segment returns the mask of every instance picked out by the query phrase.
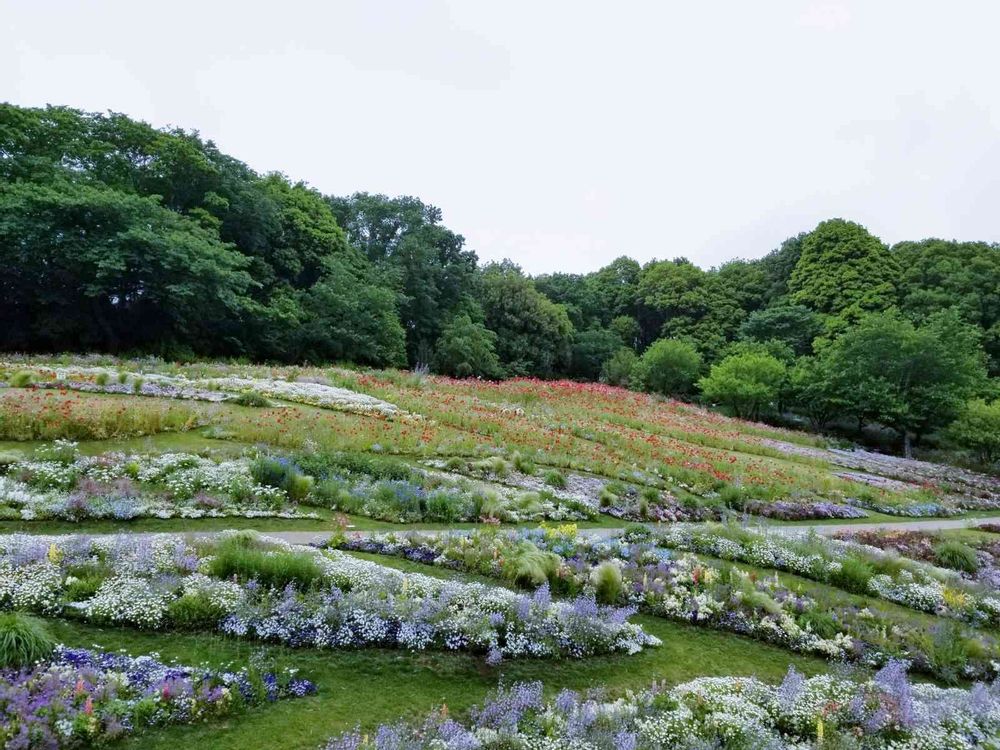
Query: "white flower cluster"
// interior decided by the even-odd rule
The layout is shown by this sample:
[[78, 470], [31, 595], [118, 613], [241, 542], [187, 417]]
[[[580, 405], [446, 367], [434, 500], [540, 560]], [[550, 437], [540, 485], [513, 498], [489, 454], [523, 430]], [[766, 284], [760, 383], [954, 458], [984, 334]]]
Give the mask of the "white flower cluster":
[[161, 625], [168, 606], [173, 597], [171, 593], [154, 590], [148, 579], [123, 575], [116, 575], [103, 583], [93, 597], [80, 605], [79, 609], [89, 618], [99, 622], [134, 625], [142, 627], [156, 628]]
[[[256, 483], [251, 474], [249, 461], [243, 458], [218, 461], [188, 453], [171, 453], [159, 455], [138, 455], [110, 453], [99, 456], [76, 456], [71, 461], [29, 460], [15, 462], [0, 479], [0, 518], [13, 517], [28, 520], [55, 518], [77, 521], [86, 518], [108, 518], [123, 520], [140, 517], [172, 518], [247, 517], [318, 518], [317, 514], [290, 509], [288, 497], [282, 489]], [[82, 491], [76, 486], [84, 478], [102, 484]]]
[[252, 391], [268, 397], [330, 409], [351, 412], [376, 414], [387, 417], [402, 416], [403, 412], [395, 405], [380, 399], [348, 389], [325, 384], [309, 382], [297, 382], [267, 379], [228, 377], [210, 379], [203, 382], [212, 387], [227, 391], [245, 392]]
[[[660, 642], [615, 611], [599, 609], [593, 600], [570, 603], [553, 603], [548, 596], [527, 597], [500, 587], [450, 581], [390, 569], [335, 551], [322, 552], [260, 536], [252, 544], [265, 555], [309, 555], [323, 573], [313, 586], [269, 588], [249, 579], [221, 580], [212, 576], [214, 544], [202, 541], [192, 545], [173, 535], [85, 537], [37, 537], [18, 535], [0, 538], [0, 608], [18, 607], [52, 613], [69, 606], [91, 621], [156, 628], [168, 623], [173, 603], [185, 595], [203, 595], [224, 615], [218, 626], [222, 632], [303, 646], [352, 647], [396, 645], [413, 649], [438, 648], [495, 651], [510, 656], [587, 656], [600, 653], [633, 653]], [[77, 602], [64, 601], [64, 594], [78, 581], [69, 573], [81, 565], [105, 571], [94, 595]]]

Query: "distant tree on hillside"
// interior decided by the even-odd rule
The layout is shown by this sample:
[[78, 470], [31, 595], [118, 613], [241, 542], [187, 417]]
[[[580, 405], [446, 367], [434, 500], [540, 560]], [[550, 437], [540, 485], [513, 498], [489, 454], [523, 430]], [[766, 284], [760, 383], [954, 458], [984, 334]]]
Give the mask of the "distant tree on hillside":
[[840, 219], [832, 219], [821, 223], [802, 240], [800, 255], [788, 283], [793, 301], [831, 317], [831, 325], [843, 327], [843, 323], [853, 322], [866, 313], [884, 310], [895, 304], [899, 277], [899, 266], [883, 243], [858, 224]]
[[708, 376], [701, 379], [699, 385], [704, 399], [713, 403], [719, 403], [730, 408], [737, 417], [753, 420], [758, 419], [763, 411], [778, 400], [786, 375], [786, 365], [771, 355], [760, 353], [744, 353], [727, 357], [712, 367]]
[[689, 395], [693, 390], [695, 382], [700, 374], [703, 366], [702, 358], [694, 346], [687, 342], [668, 339], [660, 339], [652, 344], [642, 355], [637, 362], [632, 372], [632, 385], [642, 390], [669, 396], [680, 397]]
[[504, 370], [511, 375], [533, 375], [541, 377], [550, 377], [565, 369], [570, 362], [573, 327], [565, 308], [552, 302], [534, 287], [534, 283], [510, 262], [488, 264], [481, 272], [479, 297], [485, 317], [485, 325], [497, 334], [497, 352]]

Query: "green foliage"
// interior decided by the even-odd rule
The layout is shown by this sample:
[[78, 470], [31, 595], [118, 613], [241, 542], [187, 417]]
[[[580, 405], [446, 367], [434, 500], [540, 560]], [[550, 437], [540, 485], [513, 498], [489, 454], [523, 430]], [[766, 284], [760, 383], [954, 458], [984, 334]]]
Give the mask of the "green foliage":
[[619, 334], [611, 330], [602, 328], [593, 328], [584, 331], [580, 331], [575, 335], [572, 346], [571, 363], [569, 374], [576, 378], [588, 380], [597, 380], [600, 376], [603, 364], [609, 359], [622, 347], [623, 339]]
[[55, 647], [55, 640], [42, 620], [20, 612], [0, 613], [0, 668], [20, 668], [27, 667], [50, 655]]
[[631, 382], [633, 372], [638, 361], [638, 357], [632, 349], [624, 347], [617, 350], [608, 360], [603, 363], [600, 378], [602, 382], [618, 386], [628, 386]]
[[982, 464], [987, 465], [1000, 459], [1000, 399], [988, 403], [980, 398], [968, 402], [963, 406], [957, 418], [948, 428], [949, 437], [961, 447], [971, 451]]
[[825, 361], [821, 369], [827, 382], [828, 394], [843, 406], [844, 412], [855, 417], [859, 422], [876, 421], [894, 428], [902, 435], [908, 451], [910, 436], [920, 436], [949, 422], [955, 417], [967, 399], [975, 395], [985, 382], [984, 358], [974, 329], [961, 321], [953, 311], [935, 314], [924, 326], [917, 327], [894, 312], [866, 316], [858, 325], [848, 330], [823, 352]]
[[509, 375], [530, 375], [549, 377], [567, 366], [570, 360], [573, 327], [565, 308], [552, 302], [537, 290], [532, 280], [523, 275], [519, 268], [508, 262], [487, 265], [480, 274], [480, 299], [485, 316], [485, 325], [497, 334], [497, 353], [503, 367]]
[[899, 273], [898, 264], [882, 242], [858, 224], [840, 219], [832, 219], [821, 223], [802, 240], [801, 254], [787, 284], [794, 302], [808, 307], [814, 311], [848, 321], [857, 320], [863, 313], [884, 310], [896, 301], [896, 284]]
[[950, 309], [957, 310], [963, 319], [983, 332], [985, 348], [990, 359], [990, 371], [993, 376], [1000, 374], [1000, 293], [1000, 249], [997, 245], [980, 242], [959, 242], [936, 239], [929, 239], [918, 242], [902, 242], [892, 247], [892, 253], [901, 268], [900, 288], [900, 310], [915, 323], [922, 323], [935, 313]]
[[754, 420], [777, 399], [786, 376], [786, 366], [781, 362], [768, 354], [749, 353], [728, 357], [718, 364], [712, 366], [709, 375], [698, 382], [704, 399], [726, 405], [739, 417]]
[[256, 547], [252, 537], [236, 535], [218, 542], [209, 566], [211, 575], [224, 579], [234, 577], [244, 581], [254, 579], [264, 586], [282, 589], [291, 583], [304, 590], [322, 579], [324, 573], [312, 554], [278, 551], [269, 551]]
[[590, 577], [590, 583], [594, 587], [596, 599], [600, 603], [608, 605], [616, 603], [622, 595], [624, 589], [621, 568], [614, 562], [609, 560], [601, 563], [593, 568]]
[[781, 305], [774, 307], [758, 310], [750, 314], [740, 327], [739, 333], [742, 338], [756, 342], [780, 341], [789, 347], [797, 357], [811, 353], [813, 340], [822, 333], [822, 323], [818, 315], [804, 305]]
[[652, 344], [639, 359], [632, 373], [632, 384], [637, 388], [670, 396], [684, 396], [690, 393], [702, 369], [703, 364], [702, 359], [694, 346], [687, 342], [668, 339], [660, 339]]
[[[473, 251], [464, 249], [464, 238], [442, 225], [442, 211], [411, 196], [390, 197], [365, 193], [356, 193], [349, 197], [332, 197], [327, 199], [337, 221], [344, 230], [350, 243], [382, 271], [400, 297], [399, 314], [406, 337], [405, 347], [409, 364], [429, 363], [433, 346], [440, 340], [447, 322], [454, 320], [459, 309], [467, 306], [474, 282], [477, 258]], [[489, 377], [495, 376], [492, 371], [474, 373]]]
[[181, 630], [211, 630], [226, 613], [225, 608], [213, 602], [209, 596], [203, 592], [185, 594], [172, 600], [168, 605], [167, 617], [172, 626]]
[[9, 125], [0, 134], [0, 236], [0, 317], [10, 323], [0, 333], [0, 349], [137, 349], [162, 353], [250, 354], [258, 358], [331, 360], [340, 358], [381, 365], [405, 363], [404, 333], [396, 312], [397, 292], [383, 286], [367, 259], [351, 247], [324, 198], [314, 191], [275, 174], [262, 177], [193, 134], [178, 130], [160, 131], [121, 115], [90, 114], [66, 108], [27, 109], [1, 104], [0, 119]]
[[232, 399], [231, 402], [242, 406], [258, 408], [262, 408], [271, 406], [271, 402], [264, 396], [252, 390], [247, 390]]
[[95, 383], [100, 386], [104, 386], [108, 384], [110, 380], [110, 376], [109, 373], [101, 371], [95, 378]]
[[933, 548], [934, 555], [938, 564], [944, 567], [969, 573], [974, 573], [978, 570], [979, 566], [975, 549], [955, 539], [949, 539], [938, 543]]
[[31, 371], [23, 370], [15, 373], [11, 376], [10, 381], [11, 387], [22, 388], [28, 387], [34, 383], [35, 374]]
[[833, 585], [856, 594], [868, 594], [868, 582], [877, 573], [869, 562], [859, 556], [847, 555], [840, 560], [841, 566], [839, 570], [833, 571], [830, 575], [830, 581]]
[[525, 540], [519, 543], [515, 549], [503, 560], [502, 571], [504, 578], [518, 585], [532, 588], [536, 588], [551, 578], [555, 576], [560, 560], [559, 556], [553, 553], [543, 551], [529, 541]]
[[556, 488], [564, 489], [567, 485], [565, 476], [559, 471], [554, 469], [551, 469], [544, 472], [543, 478], [546, 484]]
[[456, 377], [471, 377], [498, 378], [501, 374], [501, 368], [496, 352], [496, 334], [480, 322], [475, 322], [466, 314], [459, 314], [444, 327], [435, 347], [434, 367], [437, 372]]

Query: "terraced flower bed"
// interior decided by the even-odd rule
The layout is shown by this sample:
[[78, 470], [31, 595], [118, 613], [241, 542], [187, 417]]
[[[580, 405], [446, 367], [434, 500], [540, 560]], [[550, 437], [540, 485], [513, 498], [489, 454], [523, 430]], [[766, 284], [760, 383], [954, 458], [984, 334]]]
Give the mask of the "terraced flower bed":
[[541, 594], [531, 597], [497, 587], [451, 582], [395, 571], [336, 552], [323, 553], [248, 534], [229, 534], [189, 543], [176, 536], [56, 537], [0, 536], [0, 607], [74, 616], [90, 622], [150, 628], [194, 628], [297, 647], [346, 648], [385, 646], [422, 650], [428, 648], [477, 652], [496, 663], [505, 656], [584, 656], [606, 653], [634, 653], [659, 642], [628, 621], [629, 610], [598, 606], [592, 598], [581, 596], [571, 603], [556, 603]]
[[982, 684], [968, 691], [907, 683], [903, 665], [893, 661], [869, 680], [838, 679], [827, 676], [808, 678], [791, 669], [780, 685], [770, 685], [753, 678], [702, 678], [671, 688], [658, 687], [620, 697], [564, 691], [546, 702], [541, 683], [523, 683], [498, 690], [464, 722], [455, 721], [444, 708], [428, 715], [422, 722], [384, 724], [370, 734], [350, 733], [330, 739], [324, 750], [380, 750], [388, 746], [436, 750], [440, 748], [579, 747], [621, 750], [639, 748], [698, 750], [709, 747], [790, 750], [863, 747], [873, 750], [909, 750], [988, 747], [1000, 731], [1000, 695]]
[[[417, 562], [468, 571], [531, 588], [541, 587], [566, 596], [589, 592], [605, 603], [630, 604], [655, 615], [745, 635], [790, 649], [870, 665], [886, 664], [892, 658], [904, 658], [916, 669], [946, 680], [994, 677], [1000, 648], [993, 633], [971, 625], [981, 625], [991, 599], [982, 599], [960, 613], [970, 613], [970, 626], [882, 605], [839, 589], [776, 575], [773, 568], [801, 570], [819, 578], [818, 569], [829, 575], [835, 569], [823, 557], [779, 548], [776, 544], [762, 545], [757, 567], [741, 567], [698, 555], [674, 552], [643, 528], [623, 537], [599, 540], [580, 537], [572, 527], [543, 530], [491, 531], [428, 535], [410, 534], [354, 535], [335, 540], [342, 548], [404, 557]], [[693, 543], [686, 539], [689, 548], [726, 554], [737, 545]], [[893, 600], [895, 594], [878, 579], [870, 596]]]
[[24, 669], [0, 669], [0, 740], [5, 748], [69, 748], [104, 745], [129, 735], [172, 724], [186, 724], [218, 720], [265, 703], [313, 694], [317, 690], [312, 682], [287, 671], [264, 671], [254, 668], [221, 671], [208, 668], [163, 663], [154, 655], [134, 657], [124, 654], [58, 646], [52, 655]]

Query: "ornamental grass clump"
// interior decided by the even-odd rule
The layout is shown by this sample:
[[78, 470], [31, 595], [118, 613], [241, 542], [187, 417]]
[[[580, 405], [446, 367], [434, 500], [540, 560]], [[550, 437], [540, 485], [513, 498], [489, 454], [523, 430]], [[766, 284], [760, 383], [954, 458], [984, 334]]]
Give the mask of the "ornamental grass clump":
[[0, 668], [20, 668], [27, 667], [49, 656], [56, 646], [54, 639], [42, 620], [20, 612], [0, 613]]
[[16, 372], [12, 375], [9, 382], [12, 387], [19, 388], [26, 388], [32, 385], [35, 379], [35, 373], [28, 370], [24, 370]]
[[211, 575], [223, 579], [235, 578], [242, 581], [254, 580], [266, 587], [281, 589], [292, 583], [299, 589], [308, 589], [323, 578], [323, 570], [317, 563], [314, 555], [306, 552], [272, 551], [260, 548], [251, 536], [235, 535], [219, 542], [209, 565]]
[[590, 575], [590, 582], [594, 589], [597, 602], [608, 605], [618, 602], [623, 593], [623, 579], [619, 565], [611, 561], [606, 561], [594, 567]]
[[976, 551], [968, 545], [956, 540], [945, 540], [934, 546], [933, 550], [936, 560], [941, 566], [971, 574], [975, 573], [979, 566]]
[[252, 390], [248, 390], [231, 399], [229, 402], [242, 406], [257, 408], [264, 408], [272, 406], [271, 402], [264, 396]]

